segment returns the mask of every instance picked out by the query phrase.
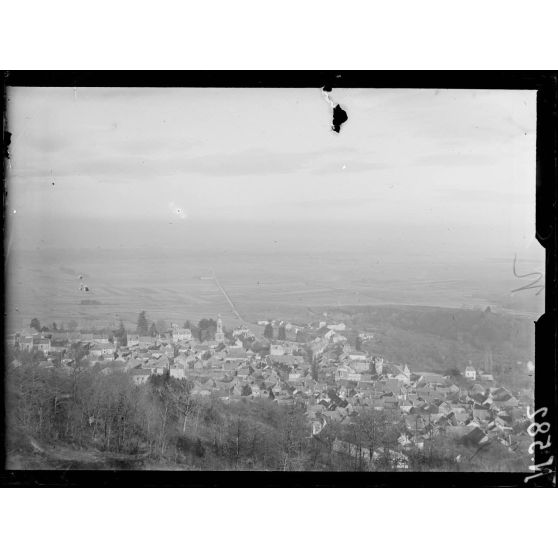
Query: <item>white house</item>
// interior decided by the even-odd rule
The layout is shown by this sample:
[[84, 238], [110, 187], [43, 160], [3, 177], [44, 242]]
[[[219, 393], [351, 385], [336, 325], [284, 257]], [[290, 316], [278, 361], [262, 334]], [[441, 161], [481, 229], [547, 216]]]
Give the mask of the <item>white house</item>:
[[365, 372], [369, 371], [370, 367], [370, 362], [367, 360], [355, 360], [351, 362], [351, 367], [357, 372]]
[[51, 342], [49, 338], [48, 338], [38, 337], [40, 338], [35, 338], [35, 342], [37, 350], [44, 352], [42, 353], [47, 353], [50, 351], [51, 347]]
[[477, 375], [476, 370], [470, 363], [465, 369], [464, 376], [469, 379], [474, 380], [472, 381], [476, 380]]
[[113, 356], [115, 351], [115, 347], [113, 344], [106, 342], [108, 343], [99, 343], [90, 348], [89, 354], [96, 357], [105, 356]]
[[172, 331], [172, 338], [173, 342], [190, 341], [192, 338], [192, 334], [190, 329], [184, 328], [179, 328]]
[[336, 369], [335, 373], [335, 377], [337, 380], [344, 379], [348, 379], [349, 374], [353, 374], [354, 372], [355, 371], [348, 366], [342, 365]]
[[19, 346], [22, 351], [31, 351], [33, 348], [33, 337], [31, 336], [24, 336], [22, 337], [21, 337], [19, 342]]
[[[242, 327], [236, 328], [234, 329], [232, 333], [233, 337], [237, 337], [243, 335], [247, 335], [251, 333], [250, 331], [247, 327], [243, 326]], [[264, 325], [268, 324], [265, 321], [263, 325]]]
[[24, 351], [31, 351], [35, 349], [44, 353], [48, 353], [51, 349], [51, 343], [50, 339], [36, 336], [33, 337], [29, 336], [24, 337], [20, 338], [19, 345], [20, 349]]
[[107, 334], [101, 333], [94, 333], [93, 336], [93, 342], [97, 344], [102, 344], [109, 343], [109, 338]]
[[139, 334], [127, 334], [127, 346], [129, 347], [133, 347], [139, 345]]
[[282, 345], [278, 344], [271, 344], [270, 347], [270, 355], [273, 356], [281, 356], [285, 354], [285, 349]]
[[359, 351], [353, 351], [348, 354], [349, 359], [353, 361], [366, 361], [367, 357], [366, 353]]
[[150, 373], [146, 371], [141, 371], [143, 372], [133, 374], [132, 377], [133, 382], [137, 385], [145, 384], [148, 380], [150, 375]]
[[171, 377], [177, 378], [178, 379], [182, 379], [186, 378], [186, 371], [184, 368], [176, 367], [171, 367], [169, 372]]
[[140, 336], [138, 341], [138, 345], [140, 349], [147, 349], [154, 346], [157, 346], [158, 342], [156, 339], [150, 336]]

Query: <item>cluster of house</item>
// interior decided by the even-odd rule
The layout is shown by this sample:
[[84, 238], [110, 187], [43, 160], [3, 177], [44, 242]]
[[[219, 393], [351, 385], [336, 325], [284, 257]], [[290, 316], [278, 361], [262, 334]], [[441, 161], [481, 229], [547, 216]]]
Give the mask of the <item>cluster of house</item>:
[[[355, 351], [344, 351], [338, 356], [326, 353], [324, 361], [329, 370], [325, 377], [335, 378], [316, 400], [311, 400], [307, 410], [315, 434], [319, 434], [329, 422], [351, 424], [360, 413], [371, 410], [380, 411], [399, 434], [397, 441], [399, 451], [391, 450], [393, 463], [402, 468], [407, 468], [408, 460], [402, 451], [406, 449], [423, 448], [425, 443], [443, 434], [459, 443], [477, 447], [492, 443], [502, 444], [510, 451], [523, 455], [526, 447], [531, 441], [527, 432], [528, 421], [527, 410], [533, 395], [516, 393], [497, 385], [492, 375], [478, 371], [471, 365], [467, 366], [461, 376], [443, 376], [437, 373], [411, 372], [409, 367], [386, 362], [380, 357], [373, 358]], [[351, 443], [338, 441], [338, 451], [351, 455], [358, 450]], [[379, 448], [369, 460], [376, 460], [384, 455]]]
[[8, 334], [6, 341], [8, 346], [14, 347], [18, 346], [21, 351], [32, 351], [34, 350], [39, 351], [45, 354], [49, 354], [52, 352], [51, 339], [40, 334], [33, 329], [25, 329], [20, 332]]
[[391, 365], [388, 372], [372, 379], [366, 378], [359, 381], [341, 380], [337, 391], [329, 390], [326, 396], [308, 409], [313, 423], [314, 432], [318, 433], [330, 421], [350, 423], [362, 410], [369, 409], [383, 412], [400, 433], [397, 444], [402, 448], [423, 448], [425, 441], [430, 440], [443, 433], [460, 442], [476, 446], [495, 441], [513, 450], [521, 441], [528, 442], [525, 422], [527, 418], [525, 401], [521, 401], [506, 388], [489, 385], [486, 381], [463, 385], [456, 384], [453, 378], [429, 373], [411, 373], [407, 367]]
[[[513, 451], [526, 431], [523, 423], [530, 402], [502, 387], [496, 386], [492, 376], [477, 370], [470, 364], [458, 378], [434, 373], [411, 371], [408, 366], [395, 364], [351, 346], [343, 335], [346, 325], [319, 323], [305, 329], [311, 333], [311, 340], [303, 343], [294, 340], [295, 327], [285, 339], [271, 341], [265, 350], [251, 350], [251, 342], [260, 338], [246, 326], [234, 330], [230, 339], [225, 339], [222, 322], [219, 317], [214, 341], [201, 342], [193, 337], [190, 330], [177, 327], [151, 338], [129, 333], [123, 346], [101, 333], [52, 333], [49, 338], [26, 330], [8, 339], [9, 344], [18, 345], [21, 350], [37, 350], [46, 354], [45, 367], [53, 366], [57, 357], [59, 366], [71, 369], [73, 362], [67, 348], [78, 341], [87, 354], [83, 359], [91, 365], [99, 364], [103, 372], [124, 371], [138, 385], [146, 383], [152, 375], [168, 374], [173, 378], [190, 380], [193, 395], [220, 397], [223, 401], [232, 402], [246, 397], [271, 399], [280, 405], [304, 405], [314, 435], [318, 436], [331, 423], [351, 424], [361, 412], [368, 410], [382, 411], [399, 431], [397, 457], [401, 467], [407, 466], [403, 451], [407, 448], [422, 448], [425, 442], [442, 432], [464, 443], [480, 445], [493, 441], [503, 444]], [[339, 439], [336, 446], [338, 451], [351, 454], [355, 448]]]

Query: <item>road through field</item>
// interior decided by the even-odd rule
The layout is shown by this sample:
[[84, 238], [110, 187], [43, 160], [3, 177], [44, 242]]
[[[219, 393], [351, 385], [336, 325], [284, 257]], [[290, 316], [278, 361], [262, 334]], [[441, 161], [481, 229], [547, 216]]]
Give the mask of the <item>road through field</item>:
[[230, 306], [233, 313], [238, 319], [243, 324], [243, 319], [235, 306], [232, 300], [220, 282], [214, 270], [212, 270], [214, 282], [225, 298]]

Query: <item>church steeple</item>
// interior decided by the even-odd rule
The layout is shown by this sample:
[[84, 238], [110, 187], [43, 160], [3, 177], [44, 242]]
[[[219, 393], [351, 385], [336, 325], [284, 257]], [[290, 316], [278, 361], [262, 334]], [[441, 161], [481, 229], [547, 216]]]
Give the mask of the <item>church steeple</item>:
[[218, 315], [217, 324], [217, 328], [215, 336], [215, 341], [218, 343], [224, 343], [225, 339], [225, 338], [223, 330], [223, 323], [220, 314]]

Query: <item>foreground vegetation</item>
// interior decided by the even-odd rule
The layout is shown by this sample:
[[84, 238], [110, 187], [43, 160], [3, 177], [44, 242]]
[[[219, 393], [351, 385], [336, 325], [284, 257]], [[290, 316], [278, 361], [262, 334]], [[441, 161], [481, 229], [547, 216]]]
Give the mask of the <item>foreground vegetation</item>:
[[284, 408], [266, 400], [227, 404], [217, 398], [199, 398], [191, 396], [189, 382], [162, 376], [153, 376], [145, 386], [135, 386], [127, 374], [120, 372], [105, 374], [95, 370], [82, 369], [77, 365], [70, 375], [57, 370], [37, 370], [35, 356], [29, 355], [29, 361], [7, 375], [7, 428], [8, 466], [10, 455], [44, 451], [47, 456], [50, 447], [67, 446], [76, 450], [104, 452], [108, 455], [126, 455], [136, 462], [156, 462], [208, 469], [255, 468], [288, 470], [301, 467], [307, 437], [310, 431], [303, 410], [299, 407]]
[[[281, 406], [271, 399], [238, 398], [229, 402], [216, 397], [198, 397], [191, 395], [191, 384], [186, 380], [177, 380], [166, 376], [152, 376], [146, 385], [135, 386], [129, 375], [118, 371], [103, 373], [97, 367], [87, 368], [79, 366], [79, 354], [71, 374], [58, 369], [38, 369], [39, 356], [35, 353], [19, 353], [20, 367], [9, 367], [6, 384], [8, 468], [106, 468], [218, 470], [347, 471], [392, 470], [397, 469], [397, 441], [403, 426], [394, 423], [386, 413], [371, 410], [361, 413], [349, 424], [331, 423], [314, 437], [303, 404]], [[523, 464], [514, 462], [509, 453], [497, 444], [482, 450], [460, 445], [439, 433], [420, 449], [405, 450], [410, 470], [446, 471], [469, 470], [518, 470]], [[351, 449], [347, 452], [338, 446], [341, 440]], [[376, 455], [372, 464], [369, 455]]]

